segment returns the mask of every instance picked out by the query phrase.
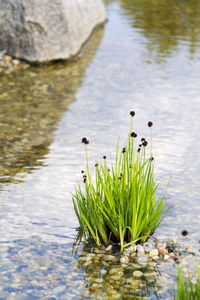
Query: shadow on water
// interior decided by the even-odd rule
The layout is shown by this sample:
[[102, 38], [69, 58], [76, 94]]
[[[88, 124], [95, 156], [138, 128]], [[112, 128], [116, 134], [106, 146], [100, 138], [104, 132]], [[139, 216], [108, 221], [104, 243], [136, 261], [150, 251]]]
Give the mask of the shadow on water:
[[200, 41], [200, 25], [199, 21], [200, 17], [200, 2], [197, 0], [120, 0], [121, 6], [125, 14], [129, 19], [133, 27], [138, 29], [147, 39], [147, 47], [150, 54], [154, 54], [164, 58], [169, 57], [171, 52], [177, 49], [181, 40], [188, 44], [190, 55], [191, 57], [195, 53]]
[[88, 67], [93, 59], [101, 41], [103, 34], [103, 29], [99, 28], [93, 35], [84, 50], [81, 56], [75, 62], [60, 62], [38, 68], [33, 67], [1, 77], [0, 82], [0, 183], [19, 182], [27, 172], [44, 165], [44, 160], [49, 151], [49, 147], [53, 140], [53, 134], [63, 114], [75, 99], [77, 91], [80, 87]]

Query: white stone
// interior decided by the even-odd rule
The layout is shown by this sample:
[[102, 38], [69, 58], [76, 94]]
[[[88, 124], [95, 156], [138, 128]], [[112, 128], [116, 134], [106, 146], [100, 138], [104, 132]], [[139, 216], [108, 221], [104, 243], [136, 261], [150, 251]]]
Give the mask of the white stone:
[[150, 251], [153, 247], [153, 245], [151, 243], [147, 242], [143, 244], [143, 249], [144, 247], [145, 252], [150, 252]]
[[122, 256], [120, 259], [121, 264], [128, 264], [129, 262], [129, 258], [126, 256]]
[[77, 54], [83, 45], [87, 40], [96, 26], [106, 21], [106, 14], [105, 7], [102, 0], [58, 0], [54, 1], [44, 0], [7, 0], [5, 1], [0, 1], [0, 51], [3, 50], [8, 54], [17, 58], [26, 60], [30, 62], [44, 62], [59, 59], [65, 59], [70, 58]]
[[157, 249], [152, 249], [149, 253], [149, 257], [158, 256], [158, 254], [159, 254]]
[[133, 274], [134, 277], [142, 277], [143, 276], [143, 272], [139, 271], [134, 271]]
[[145, 252], [143, 246], [139, 245], [137, 245], [137, 255], [139, 256], [144, 254]]

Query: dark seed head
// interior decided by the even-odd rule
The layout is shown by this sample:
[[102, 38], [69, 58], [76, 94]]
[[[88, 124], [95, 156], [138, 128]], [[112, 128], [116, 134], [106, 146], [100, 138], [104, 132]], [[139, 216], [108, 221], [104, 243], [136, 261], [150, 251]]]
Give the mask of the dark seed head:
[[83, 174], [84, 172], [82, 169], [81, 173]]
[[132, 137], [136, 138], [137, 136], [138, 135], [134, 132], [131, 132], [131, 137]]
[[181, 233], [183, 237], [184, 236], [188, 235], [188, 231], [187, 230], [183, 230]]
[[153, 161], [154, 159], [153, 155], [151, 158], [150, 156], [150, 161]]
[[153, 126], [153, 122], [149, 121], [148, 123], [148, 127], [152, 127]]
[[140, 149], [142, 146], [142, 144], [139, 144]]
[[125, 153], [126, 152], [126, 148], [125, 147], [122, 149], [122, 153]]
[[82, 143], [85, 143], [87, 140], [84, 136], [82, 139]]
[[95, 167], [98, 167], [98, 163], [97, 164], [96, 162]]
[[87, 175], [83, 175], [83, 178], [86, 179], [87, 177]]
[[145, 141], [145, 138], [141, 138], [141, 142]]
[[104, 154], [103, 159], [106, 159], [106, 156]]
[[148, 143], [145, 139], [145, 142], [144, 140], [142, 144], [145, 148], [148, 144]]
[[130, 111], [130, 114], [133, 118], [135, 116], [135, 112], [134, 111]]
[[138, 147], [137, 152], [140, 152], [141, 150], [141, 148], [139, 148]]
[[110, 169], [108, 169], [108, 172], [110, 172]]
[[86, 178], [84, 178], [83, 182], [86, 183]]
[[87, 138], [83, 137], [85, 138], [82, 138], [82, 143], [86, 144], [85, 145], [89, 144], [89, 140], [88, 142]]

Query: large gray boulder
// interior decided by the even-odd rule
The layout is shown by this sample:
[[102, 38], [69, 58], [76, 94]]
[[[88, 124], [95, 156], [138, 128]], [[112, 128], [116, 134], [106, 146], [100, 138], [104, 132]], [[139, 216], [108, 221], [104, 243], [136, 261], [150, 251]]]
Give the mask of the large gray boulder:
[[69, 59], [78, 53], [83, 45], [87, 40], [96, 26], [105, 22], [106, 16], [105, 8], [102, 0], [16, 0], [0, 0], [0, 51], [5, 50], [8, 55], [31, 62], [45, 62], [58, 59]]

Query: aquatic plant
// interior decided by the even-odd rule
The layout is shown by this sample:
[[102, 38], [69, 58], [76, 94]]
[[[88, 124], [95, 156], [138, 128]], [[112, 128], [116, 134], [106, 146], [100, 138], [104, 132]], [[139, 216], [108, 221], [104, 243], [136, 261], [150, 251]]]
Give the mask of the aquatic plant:
[[[136, 113], [131, 110], [131, 124], [126, 144], [120, 151], [119, 138], [116, 147], [115, 161], [109, 166], [105, 155], [100, 162], [95, 164], [95, 180], [92, 180], [88, 159], [88, 147], [89, 141], [84, 137], [81, 142], [85, 145], [86, 163], [86, 169], [83, 175], [84, 188], [79, 183], [72, 195], [74, 207], [80, 226], [80, 237], [84, 236], [86, 241], [89, 236], [99, 246], [103, 244], [105, 245], [111, 242], [120, 244], [121, 251], [126, 247], [134, 243], [141, 242], [145, 242], [154, 232], [162, 220], [166, 209], [164, 196], [157, 197], [157, 184], [154, 178], [154, 159], [152, 155], [152, 145], [149, 157], [147, 158], [146, 148], [148, 144], [146, 139], [142, 138], [138, 146], [136, 147], [136, 141], [137, 135], [133, 130], [133, 119]], [[152, 128], [153, 124], [150, 120], [147, 125], [149, 126], [152, 134]]]
[[190, 273], [188, 269], [187, 274], [185, 274], [181, 266], [180, 265], [178, 269], [177, 282], [177, 287], [174, 298], [176, 300], [196, 300], [200, 299], [200, 267], [198, 267], [197, 272], [193, 277]]

